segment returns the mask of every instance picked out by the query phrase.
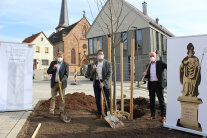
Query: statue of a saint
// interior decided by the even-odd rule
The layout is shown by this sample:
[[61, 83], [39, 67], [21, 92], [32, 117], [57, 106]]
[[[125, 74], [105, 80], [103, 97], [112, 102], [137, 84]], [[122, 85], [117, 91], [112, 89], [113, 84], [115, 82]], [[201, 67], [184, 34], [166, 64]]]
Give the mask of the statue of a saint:
[[182, 62], [180, 66], [180, 81], [183, 86], [182, 92], [183, 96], [187, 96], [196, 97], [199, 95], [198, 89], [198, 85], [199, 85], [201, 80], [200, 67], [199, 60], [195, 55], [194, 57], [195, 52], [194, 51], [194, 47], [192, 43], [189, 43], [187, 46], [187, 51], [188, 49], [187, 56], [182, 61]]

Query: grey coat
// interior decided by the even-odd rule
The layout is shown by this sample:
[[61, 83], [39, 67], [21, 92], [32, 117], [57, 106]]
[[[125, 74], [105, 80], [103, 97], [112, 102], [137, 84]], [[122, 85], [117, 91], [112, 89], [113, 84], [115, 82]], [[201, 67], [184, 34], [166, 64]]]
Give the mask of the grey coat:
[[[67, 80], [69, 73], [69, 65], [68, 63], [63, 61], [61, 66], [60, 69], [59, 74], [60, 80], [62, 83], [62, 89], [66, 88], [67, 86]], [[54, 86], [56, 74], [57, 70], [56, 69], [54, 70], [53, 68], [56, 63], [57, 65], [57, 61], [52, 61], [49, 68], [48, 68], [47, 72], [48, 74], [52, 74], [51, 83], [51, 88]]]
[[[110, 87], [110, 79], [112, 75], [112, 66], [111, 62], [110, 62], [106, 60], [104, 60], [103, 63], [102, 74], [104, 87], [107, 89], [111, 88]], [[92, 66], [91, 73], [90, 71], [91, 76], [93, 79], [93, 86], [95, 85], [96, 77], [97, 73], [96, 75], [96, 71], [93, 70], [93, 65], [95, 64], [97, 67], [98, 61], [96, 61], [92, 64], [91, 68]]]

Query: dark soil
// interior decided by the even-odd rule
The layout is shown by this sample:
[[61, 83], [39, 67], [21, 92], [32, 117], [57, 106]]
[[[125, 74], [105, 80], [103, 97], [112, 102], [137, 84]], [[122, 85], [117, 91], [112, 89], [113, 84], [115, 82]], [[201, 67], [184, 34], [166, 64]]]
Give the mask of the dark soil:
[[[84, 109], [92, 112], [96, 112], [97, 108], [96, 110], [95, 98], [93, 96], [89, 95], [85, 95], [85, 93], [72, 93], [74, 94], [69, 94], [65, 95], [65, 107], [66, 109], [75, 110], [79, 110]], [[47, 110], [48, 112], [49, 108], [50, 102], [51, 99], [44, 101], [42, 101], [40, 102], [38, 107], [36, 107], [37, 109], [35, 110], [39, 110], [43, 111]], [[59, 107], [60, 100], [61, 100], [59, 96], [57, 96], [56, 99], [56, 105], [55, 109], [58, 109]]]
[[[39, 122], [42, 124], [37, 136], [37, 138], [60, 138], [65, 137], [79, 138], [84, 137], [82, 138], [93, 137], [107, 137], [111, 138], [118, 137], [118, 138], [123, 137], [131, 138], [140, 137], [151, 138], [164, 137], [162, 138], [169, 137], [184, 137], [188, 138], [201, 137], [196, 135], [174, 130], [168, 130], [168, 128], [163, 128], [162, 126], [161, 119], [159, 115], [159, 108], [155, 119], [151, 121], [145, 119], [150, 115], [149, 106], [149, 101], [143, 98], [138, 98], [134, 99], [134, 118], [137, 118], [132, 121], [128, 120], [124, 120], [124, 126], [120, 128], [112, 129], [107, 122], [103, 119], [97, 120], [92, 120], [96, 112], [96, 108], [95, 99], [93, 96], [86, 95], [83, 93], [75, 93], [73, 94], [69, 94], [65, 96], [65, 101], [66, 109], [70, 109], [70, 114], [72, 118], [71, 122], [67, 124], [63, 122], [60, 118], [58, 114], [58, 110], [56, 110], [56, 116], [48, 116], [49, 102], [51, 100], [41, 101], [36, 105], [35, 110], [31, 114], [20, 132], [17, 137], [20, 138], [30, 138], [34, 132]], [[129, 111], [130, 100], [125, 100], [125, 111]], [[56, 109], [58, 109], [59, 99], [57, 97]], [[120, 100], [117, 103], [119, 110], [120, 106]]]

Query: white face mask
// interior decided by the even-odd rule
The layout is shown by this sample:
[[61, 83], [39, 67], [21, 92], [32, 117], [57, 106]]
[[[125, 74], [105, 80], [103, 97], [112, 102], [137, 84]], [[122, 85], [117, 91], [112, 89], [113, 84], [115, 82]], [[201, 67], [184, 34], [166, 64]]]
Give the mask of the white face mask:
[[104, 59], [104, 55], [99, 55], [98, 58], [99, 59], [101, 60]]
[[62, 62], [63, 58], [59, 57], [58, 58], [58, 62]]
[[150, 60], [151, 62], [155, 62], [156, 61], [155, 57], [151, 57]]

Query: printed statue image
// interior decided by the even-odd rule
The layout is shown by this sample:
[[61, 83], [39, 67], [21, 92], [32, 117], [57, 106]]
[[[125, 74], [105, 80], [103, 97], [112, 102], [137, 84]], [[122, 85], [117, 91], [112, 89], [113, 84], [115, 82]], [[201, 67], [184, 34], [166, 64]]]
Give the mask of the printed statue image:
[[198, 58], [194, 56], [194, 45], [193, 47], [192, 43], [189, 43], [187, 47], [188, 53], [187, 51], [188, 56], [183, 59], [181, 64], [180, 67], [180, 81], [183, 86], [183, 88], [182, 92], [183, 96], [187, 96], [196, 97], [199, 95], [198, 88], [199, 83], [200, 85], [201, 78], [200, 69], [201, 69], [199, 64], [199, 60]]
[[202, 129], [200, 123], [198, 122], [199, 116], [198, 117], [199, 109], [199, 104], [201, 104], [203, 103], [201, 99], [199, 98], [197, 98], [199, 94], [198, 86], [200, 85], [201, 81], [201, 64], [203, 59], [204, 53], [203, 51], [203, 53], [201, 61], [201, 63], [199, 63], [199, 59], [195, 56], [194, 57], [195, 52], [194, 49], [195, 49], [192, 43], [189, 43], [187, 46], [187, 56], [182, 60], [179, 71], [180, 82], [182, 86], [182, 91], [181, 89], [182, 96], [179, 96], [177, 100], [180, 102], [181, 106], [181, 116], [179, 120], [178, 118], [177, 125], [178, 126], [196, 130], [198, 131], [202, 131]]

